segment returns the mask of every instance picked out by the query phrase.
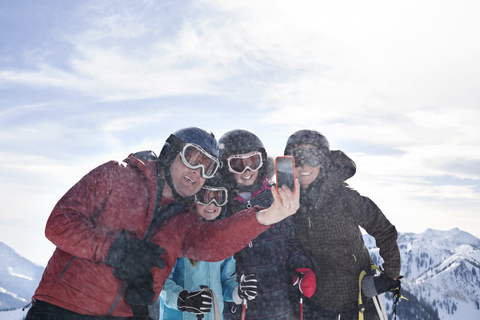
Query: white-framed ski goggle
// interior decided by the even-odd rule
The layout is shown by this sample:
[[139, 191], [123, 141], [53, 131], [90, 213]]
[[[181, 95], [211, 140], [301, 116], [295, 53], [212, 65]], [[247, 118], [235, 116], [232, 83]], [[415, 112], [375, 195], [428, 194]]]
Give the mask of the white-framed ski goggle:
[[261, 152], [257, 151], [254, 151], [249, 153], [243, 154], [239, 154], [233, 155], [227, 158], [228, 170], [233, 173], [240, 174], [244, 173], [248, 169], [254, 172], [258, 170], [262, 167], [263, 163], [262, 156]]
[[222, 187], [217, 187], [203, 186], [195, 195], [195, 201], [200, 204], [206, 206], [212, 203], [214, 203], [217, 207], [221, 207], [225, 205], [228, 201], [228, 193], [226, 188]]
[[195, 144], [190, 143], [186, 143], [180, 152], [180, 156], [182, 163], [190, 169], [196, 169], [201, 168], [201, 176], [206, 179], [211, 178], [214, 176], [220, 166], [220, 161], [215, 157], [211, 155], [201, 147]]

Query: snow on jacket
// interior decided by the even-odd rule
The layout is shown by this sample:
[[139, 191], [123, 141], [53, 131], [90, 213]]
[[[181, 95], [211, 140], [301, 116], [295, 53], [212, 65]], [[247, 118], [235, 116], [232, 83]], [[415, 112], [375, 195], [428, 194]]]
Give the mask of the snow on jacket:
[[[298, 306], [299, 296], [298, 287], [292, 286], [292, 279], [296, 274], [295, 270], [302, 267], [313, 268], [310, 260], [303, 252], [295, 239], [293, 219], [290, 217], [268, 228], [260, 235], [251, 241], [249, 245], [234, 255], [237, 265], [237, 282], [242, 274], [256, 273], [258, 281], [258, 295], [256, 299], [249, 301], [246, 313], [246, 319], [298, 319]], [[265, 180], [262, 189], [252, 193], [252, 198], [246, 201], [241, 198], [236, 198], [239, 200], [237, 210], [253, 206], [269, 207], [273, 200], [270, 189], [267, 185], [267, 180]], [[241, 319], [242, 305], [238, 306], [234, 303], [226, 303], [224, 310], [224, 319]]]
[[[167, 320], [175, 319], [192, 320], [197, 320], [196, 315], [192, 313], [179, 311], [177, 305], [178, 297], [180, 292], [185, 289], [189, 291], [195, 291], [200, 289], [200, 285], [204, 285], [210, 288], [215, 294], [218, 301], [219, 309], [223, 311], [224, 301], [233, 301], [232, 294], [237, 284], [235, 273], [236, 264], [234, 258], [230, 257], [222, 261], [216, 262], [211, 262], [197, 261], [194, 266], [188, 258], [179, 258], [174, 268], [165, 283], [160, 295], [160, 319]], [[214, 320], [213, 307], [211, 312], [203, 315], [205, 320]]]
[[359, 225], [369, 234], [375, 238], [377, 246], [384, 261], [383, 266], [385, 273], [391, 277], [398, 277], [400, 270], [400, 257], [397, 242], [397, 232], [395, 228], [375, 204], [368, 198], [363, 196], [343, 182], [355, 174], [355, 165], [342, 151], [332, 151], [331, 156], [333, 164], [322, 184], [320, 181], [313, 182], [306, 191], [301, 193], [301, 208], [294, 217], [296, 228], [296, 235], [305, 253], [309, 255], [315, 267], [317, 284], [316, 292], [310, 299], [322, 307], [331, 310], [336, 310], [351, 304], [357, 303], [359, 275], [363, 269], [369, 268], [372, 261], [363, 240]]
[[46, 237], [57, 246], [46, 268], [33, 298], [41, 300], [78, 313], [99, 316], [132, 317], [131, 307], [124, 301], [126, 282], [114, 276], [110, 267], [104, 263], [109, 248], [123, 229], [134, 232], [138, 238], [143, 238], [149, 228], [154, 231], [149, 240], [167, 250], [162, 256], [166, 263], [165, 269], [153, 268], [155, 299], [157, 298], [178, 257], [188, 257], [196, 260], [215, 261], [225, 259], [245, 246], [267, 228], [258, 224], [253, 209], [214, 223], [202, 222], [197, 214], [188, 210], [183, 210], [157, 225], [150, 225], [154, 216], [155, 207], [160, 205], [156, 200], [157, 183], [161, 184], [155, 169], [155, 161], [142, 161], [131, 154], [125, 161], [126, 165], [111, 161], [96, 168], [86, 175], [61, 198], [54, 208], [47, 222]]

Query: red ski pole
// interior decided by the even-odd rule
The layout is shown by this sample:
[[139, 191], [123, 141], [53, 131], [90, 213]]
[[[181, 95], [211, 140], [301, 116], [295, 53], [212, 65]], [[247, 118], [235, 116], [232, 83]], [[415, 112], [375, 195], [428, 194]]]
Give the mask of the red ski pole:
[[242, 307], [242, 311], [241, 320], [245, 320], [246, 313], [247, 303], [247, 299], [243, 299]]
[[301, 296], [300, 300], [299, 309], [299, 319], [302, 320], [303, 320], [303, 299]]

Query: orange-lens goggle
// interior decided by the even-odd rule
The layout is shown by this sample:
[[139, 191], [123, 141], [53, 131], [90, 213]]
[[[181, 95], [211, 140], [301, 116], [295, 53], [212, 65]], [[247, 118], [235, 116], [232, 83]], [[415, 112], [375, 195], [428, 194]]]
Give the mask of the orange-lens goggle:
[[203, 178], [207, 179], [213, 177], [220, 166], [219, 160], [215, 157], [211, 155], [198, 145], [187, 143], [180, 152], [181, 160], [188, 168], [193, 169], [201, 168], [201, 174]]
[[238, 174], [243, 174], [248, 168], [252, 171], [256, 171], [261, 168], [263, 164], [262, 155], [259, 151], [255, 151], [249, 153], [243, 154], [233, 155], [227, 158], [228, 167], [230, 172]]
[[203, 186], [197, 193], [195, 196], [196, 202], [202, 205], [208, 205], [214, 203], [218, 207], [224, 206], [227, 203], [228, 199], [227, 189], [223, 187], [215, 187]]

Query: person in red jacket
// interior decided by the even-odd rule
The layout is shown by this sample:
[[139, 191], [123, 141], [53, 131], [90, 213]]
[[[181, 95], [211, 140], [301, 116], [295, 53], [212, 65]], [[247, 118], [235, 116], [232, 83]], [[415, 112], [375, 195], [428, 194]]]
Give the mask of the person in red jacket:
[[290, 192], [286, 189], [272, 190], [275, 201], [268, 209], [255, 207], [213, 223], [203, 222], [190, 208], [192, 204], [189, 198], [199, 191], [206, 179], [213, 177], [220, 165], [218, 158], [218, 144], [213, 134], [203, 129], [191, 127], [176, 131], [166, 141], [157, 159], [149, 160], [132, 154], [121, 164], [111, 161], [97, 167], [82, 178], [57, 202], [46, 224], [46, 236], [57, 247], [47, 265], [40, 283], [32, 299], [33, 304], [27, 315], [26, 320], [45, 319], [150, 319], [148, 308], [157, 298], [178, 257], [184, 257], [205, 261], [219, 261], [232, 255], [273, 224], [295, 213], [299, 206], [299, 194]]

